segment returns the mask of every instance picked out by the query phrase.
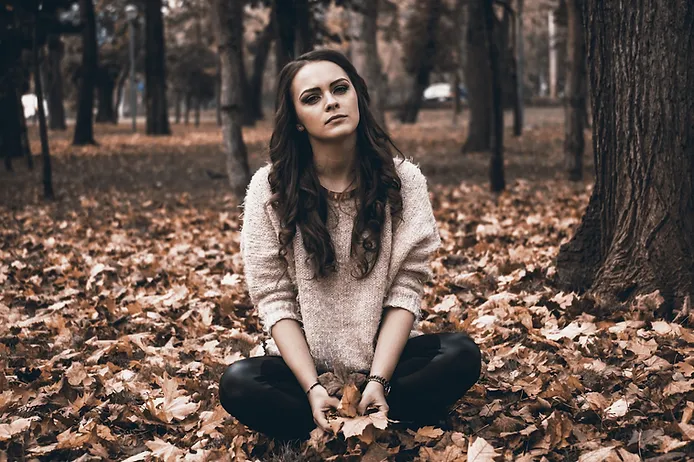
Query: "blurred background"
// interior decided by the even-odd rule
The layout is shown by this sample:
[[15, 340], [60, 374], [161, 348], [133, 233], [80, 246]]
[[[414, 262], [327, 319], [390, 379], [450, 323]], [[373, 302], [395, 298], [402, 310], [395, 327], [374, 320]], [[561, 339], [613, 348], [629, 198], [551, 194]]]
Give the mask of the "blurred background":
[[[584, 52], [580, 27], [569, 27], [581, 17], [575, 2], [562, 0], [515, 0], [490, 2], [483, 0], [264, 0], [2, 0], [0, 10], [0, 98], [4, 109], [0, 147], [6, 170], [12, 170], [12, 159], [26, 157], [31, 167], [33, 152], [41, 151], [44, 162], [50, 162], [51, 151], [62, 152], [66, 146], [96, 145], [101, 133], [180, 135], [173, 127], [200, 129], [198, 133], [215, 133], [214, 124], [231, 139], [256, 138], [249, 128], [267, 127], [271, 123], [276, 77], [284, 64], [304, 52], [321, 47], [338, 48], [350, 58], [369, 85], [374, 113], [395, 137], [401, 125], [430, 123], [432, 129], [446, 125], [462, 137], [458, 152], [493, 152], [492, 169], [503, 168], [503, 128], [495, 135], [495, 126], [504, 127], [504, 111], [510, 134], [519, 137], [525, 129], [564, 123], [565, 117], [572, 129], [565, 136], [580, 139], [561, 162], [571, 179], [582, 179], [583, 127], [588, 124]], [[226, 146], [227, 172], [213, 171], [210, 175], [228, 175], [233, 191], [241, 192], [249, 176], [248, 154]], [[503, 172], [490, 176], [491, 190], [504, 189]], [[45, 142], [32, 148], [41, 138], [41, 111], [45, 120]], [[580, 126], [569, 122], [581, 118]]]

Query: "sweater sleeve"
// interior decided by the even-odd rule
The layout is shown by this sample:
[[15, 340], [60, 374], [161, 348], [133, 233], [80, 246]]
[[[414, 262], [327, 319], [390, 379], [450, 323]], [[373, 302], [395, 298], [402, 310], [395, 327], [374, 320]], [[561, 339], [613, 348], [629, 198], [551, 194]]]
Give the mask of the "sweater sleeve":
[[389, 273], [392, 282], [384, 300], [384, 306], [403, 308], [413, 313], [418, 322], [421, 318], [421, 304], [424, 283], [432, 277], [430, 263], [434, 253], [439, 247], [441, 243], [437, 225], [429, 198], [425, 177], [415, 165], [406, 161], [397, 168], [402, 184], [401, 194], [403, 199], [402, 221], [394, 217], [394, 233], [392, 247], [391, 267]]
[[280, 247], [278, 235], [269, 214], [274, 212], [267, 203], [271, 196], [270, 186], [267, 177], [269, 171], [268, 167], [263, 167], [253, 176], [245, 197], [243, 211], [243, 224], [241, 232], [241, 251], [244, 264], [244, 271], [250, 297], [257, 309], [264, 331], [270, 335], [273, 325], [283, 319], [294, 319], [301, 322], [301, 318], [298, 305], [296, 287], [285, 270], [287, 266], [278, 253]]

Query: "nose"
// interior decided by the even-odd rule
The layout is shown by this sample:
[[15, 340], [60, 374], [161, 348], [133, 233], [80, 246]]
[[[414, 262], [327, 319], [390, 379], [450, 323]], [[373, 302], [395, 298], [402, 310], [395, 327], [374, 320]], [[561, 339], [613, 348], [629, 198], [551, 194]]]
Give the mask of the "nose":
[[339, 107], [339, 103], [331, 92], [329, 92], [326, 97], [325, 99], [326, 103], [326, 111], [329, 111], [333, 109], [337, 109]]

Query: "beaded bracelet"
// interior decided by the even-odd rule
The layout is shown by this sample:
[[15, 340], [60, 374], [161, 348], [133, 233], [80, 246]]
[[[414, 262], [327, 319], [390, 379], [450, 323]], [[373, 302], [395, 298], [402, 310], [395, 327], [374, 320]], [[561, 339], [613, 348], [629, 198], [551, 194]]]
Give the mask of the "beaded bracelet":
[[373, 381], [380, 383], [383, 387], [385, 396], [388, 396], [389, 392], [390, 392], [391, 388], [390, 382], [386, 379], [380, 376], [374, 375], [370, 375], [366, 378], [366, 382]]
[[306, 392], [307, 396], [309, 393], [314, 387], [319, 386], [321, 385], [319, 381], [315, 382]]

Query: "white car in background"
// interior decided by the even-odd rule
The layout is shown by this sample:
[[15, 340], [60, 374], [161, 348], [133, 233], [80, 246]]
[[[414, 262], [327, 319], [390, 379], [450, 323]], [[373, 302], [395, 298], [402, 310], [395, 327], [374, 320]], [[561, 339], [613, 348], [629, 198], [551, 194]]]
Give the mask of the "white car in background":
[[[24, 94], [21, 99], [24, 111], [24, 115], [27, 120], [33, 119], [34, 117], [38, 118], [38, 97], [34, 94]], [[44, 99], [43, 103], [45, 116], [48, 117], [48, 106], [46, 100]]]
[[[451, 84], [447, 83], [435, 83], [426, 88], [423, 93], [423, 100], [426, 102], [435, 101], [440, 102], [444, 102], [453, 100], [453, 88]], [[467, 91], [461, 84], [458, 88], [458, 95], [461, 100], [467, 99]]]

